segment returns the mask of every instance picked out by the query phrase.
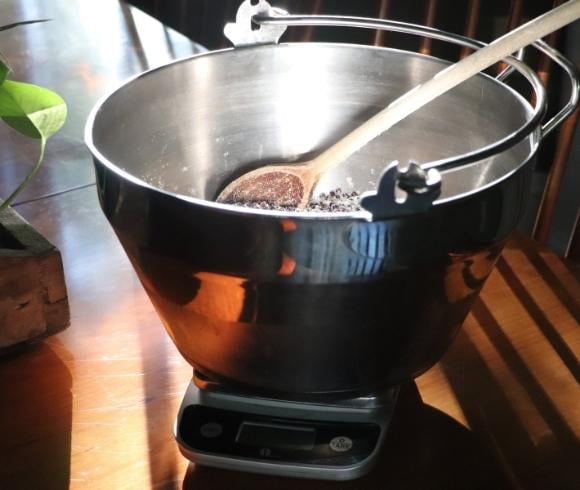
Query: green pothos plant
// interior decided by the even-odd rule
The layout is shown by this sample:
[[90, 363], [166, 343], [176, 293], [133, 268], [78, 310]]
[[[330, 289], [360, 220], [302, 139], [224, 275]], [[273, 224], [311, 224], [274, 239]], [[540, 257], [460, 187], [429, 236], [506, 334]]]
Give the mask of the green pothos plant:
[[[9, 126], [24, 136], [39, 140], [39, 153], [36, 163], [23, 180], [0, 205], [0, 213], [8, 206], [37, 173], [42, 163], [47, 140], [63, 126], [67, 115], [67, 108], [64, 100], [56, 93], [48, 89], [32, 84], [17, 81], [9, 80], [10, 67], [0, 51], [0, 118]], [[0, 32], [23, 25], [45, 21], [39, 20], [20, 22], [0, 27]]]

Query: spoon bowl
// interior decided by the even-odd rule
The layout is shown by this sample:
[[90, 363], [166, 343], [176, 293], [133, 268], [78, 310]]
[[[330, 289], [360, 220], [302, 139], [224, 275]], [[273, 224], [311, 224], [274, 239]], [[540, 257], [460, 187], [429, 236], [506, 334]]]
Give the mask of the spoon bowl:
[[312, 161], [303, 163], [291, 165], [284, 164], [270, 165], [250, 171], [224, 188], [218, 197], [218, 201], [227, 204], [241, 204], [248, 205], [266, 203], [270, 208], [274, 207], [282, 209], [302, 209], [306, 207], [311, 197], [313, 190], [321, 175], [311, 171]]

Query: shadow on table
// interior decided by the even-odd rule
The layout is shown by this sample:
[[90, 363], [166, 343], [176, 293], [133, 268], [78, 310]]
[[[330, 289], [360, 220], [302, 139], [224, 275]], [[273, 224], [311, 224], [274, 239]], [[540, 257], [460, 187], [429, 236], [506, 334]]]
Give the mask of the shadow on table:
[[[497, 270], [519, 302], [530, 316], [538, 328], [573, 376], [580, 384], [580, 367], [576, 354], [572, 348], [561, 335], [548, 314], [542, 308], [534, 298], [509, 262], [504, 257], [500, 257], [496, 265]], [[546, 284], [568, 312], [580, 324], [580, 310], [579, 303], [562, 284], [559, 279], [539, 257], [522, 248], [538, 276], [542, 277]]]
[[[567, 421], [560, 412], [553, 397], [545, 388], [510, 339], [486, 303], [480, 298], [474, 304], [471, 312], [478, 325], [508, 369], [506, 377], [513, 376], [530, 401], [525, 412], [514, 407], [513, 396], [504, 380], [493, 372], [478, 346], [461, 330], [454, 343], [440, 362], [447, 379], [470, 427], [484, 438], [488, 447], [492, 448], [496, 456], [509, 471], [515, 488], [538, 489], [552, 488], [565, 489], [579, 488], [577, 464], [579, 443]], [[541, 440], [536, 439], [533, 416], [537, 413], [547, 430]], [[499, 266], [498, 271], [504, 274], [504, 268]], [[547, 487], [553, 481], [555, 487]]]
[[68, 368], [56, 352], [64, 349], [57, 341], [53, 339], [0, 358], [0, 456], [0, 489], [48, 488], [57, 490], [70, 488], [70, 474], [72, 413], [72, 377]]
[[183, 484], [185, 490], [203, 489], [207, 490], [232, 488], [236, 490], [263, 488], [316, 490], [333, 489], [354, 489], [358, 490], [387, 488], [406, 489], [445, 489], [498, 490], [511, 488], [506, 477], [492, 455], [486, 451], [486, 447], [474, 434], [445, 414], [422, 402], [414, 383], [402, 388], [395, 414], [384, 446], [376, 465], [370, 473], [359, 479], [348, 482], [331, 482], [307, 480], [248, 474], [190, 465]]

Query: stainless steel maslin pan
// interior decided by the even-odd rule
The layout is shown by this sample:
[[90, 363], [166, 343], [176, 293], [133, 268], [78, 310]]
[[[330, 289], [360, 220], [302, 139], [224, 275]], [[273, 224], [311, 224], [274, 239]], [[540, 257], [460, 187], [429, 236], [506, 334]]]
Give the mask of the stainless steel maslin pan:
[[[375, 391], [417, 376], [438, 361], [460, 326], [526, 205], [534, 159], [541, 140], [574, 110], [578, 102], [578, 81], [573, 65], [542, 41], [534, 43], [565, 70], [572, 82], [571, 100], [553, 119], [541, 126], [547, 96], [535, 73], [521, 61], [510, 57], [508, 71], [495, 78], [481, 73], [439, 98], [382, 135], [322, 178], [316, 193], [340, 187], [346, 190], [375, 191], [375, 205], [354, 213], [315, 213], [264, 211], [216, 203], [214, 199], [227, 180], [264, 162], [304, 160], [334, 142], [397, 97], [449, 64], [445, 61], [413, 52], [357, 45], [316, 43], [276, 44], [286, 25], [338, 25], [391, 30], [434, 38], [473, 48], [484, 46], [479, 41], [417, 25], [371, 19], [315, 16], [291, 17], [261, 1], [254, 5], [247, 0], [227, 31], [236, 47], [198, 55], [144, 73], [126, 82], [98, 104], [87, 122], [86, 141], [94, 157], [100, 203], [174, 342], [185, 358], [200, 372], [216, 380], [270, 394], [353, 395]], [[404, 203], [396, 198], [402, 192], [392, 160], [412, 161], [441, 172], [441, 188], [408, 192]], [[514, 70], [524, 77], [535, 92], [535, 108], [506, 83]], [[252, 19], [262, 27], [252, 30]]]

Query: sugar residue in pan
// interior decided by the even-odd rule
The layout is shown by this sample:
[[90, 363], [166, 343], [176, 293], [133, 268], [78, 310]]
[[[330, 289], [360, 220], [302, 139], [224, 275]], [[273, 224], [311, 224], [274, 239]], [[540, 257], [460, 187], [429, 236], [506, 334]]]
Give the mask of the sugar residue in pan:
[[354, 212], [362, 210], [360, 203], [361, 194], [356, 191], [352, 191], [348, 192], [338, 188], [322, 194], [312, 197], [305, 209], [297, 209], [296, 207], [275, 205], [267, 201], [249, 202], [230, 202], [230, 204], [259, 209], [281, 211], [329, 212]]

